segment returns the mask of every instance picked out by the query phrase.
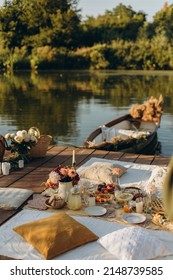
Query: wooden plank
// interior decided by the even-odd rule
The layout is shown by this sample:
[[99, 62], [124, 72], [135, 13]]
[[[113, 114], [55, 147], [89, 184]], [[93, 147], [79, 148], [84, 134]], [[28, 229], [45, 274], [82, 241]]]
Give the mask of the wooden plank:
[[28, 173], [32, 172], [37, 168], [42, 165], [50, 161], [51, 160], [53, 160], [57, 153], [61, 153], [62, 152], [67, 148], [59, 146], [55, 146], [48, 150], [47, 155], [43, 158], [41, 158], [35, 159], [24, 165], [26, 166], [23, 169], [11, 172], [8, 176], [4, 176], [4, 174], [0, 179], [0, 187], [7, 187], [13, 184], [25, 176], [29, 174]]
[[155, 157], [152, 163], [154, 165], [164, 166], [168, 166], [169, 162], [170, 162], [170, 158], [169, 157], [165, 157], [155, 156]]
[[14, 215], [20, 211], [18, 210], [6, 210], [0, 209], [0, 225], [1, 225], [10, 218]]
[[136, 162], [137, 158], [138, 160], [139, 155], [135, 154], [128, 153], [124, 153], [122, 157], [121, 156], [121, 161], [128, 162]]
[[105, 157], [105, 159], [116, 160], [121, 160], [122, 156], [123, 158], [124, 153], [120, 152], [109, 152]]
[[144, 155], [139, 155], [135, 162], [136, 163], [141, 164], [145, 164], [149, 165], [152, 164], [153, 161], [155, 157], [154, 156]]

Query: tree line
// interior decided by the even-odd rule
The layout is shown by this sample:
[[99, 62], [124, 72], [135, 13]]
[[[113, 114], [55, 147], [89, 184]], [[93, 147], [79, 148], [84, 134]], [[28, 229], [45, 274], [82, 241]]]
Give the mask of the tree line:
[[33, 70], [46, 69], [138, 69], [154, 70], [157, 69], [168, 70], [173, 69], [173, 5], [168, 6], [166, 2], [162, 9], [155, 14], [152, 22], [147, 22], [147, 15], [142, 11], [137, 12], [133, 10], [131, 6], [127, 6], [120, 4], [110, 11], [108, 10], [102, 15], [96, 17], [90, 16], [83, 20], [81, 16], [81, 12], [78, 8], [78, 0], [6, 0], [0, 8], [0, 70], [10, 72], [16, 69], [29, 69]]

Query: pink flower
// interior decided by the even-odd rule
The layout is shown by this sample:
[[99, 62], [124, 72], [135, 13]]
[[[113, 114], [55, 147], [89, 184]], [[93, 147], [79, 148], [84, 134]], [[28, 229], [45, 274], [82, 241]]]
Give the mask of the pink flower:
[[63, 166], [60, 170], [60, 172], [64, 177], [68, 176], [68, 174], [69, 172], [67, 168], [63, 168]]
[[69, 168], [68, 176], [72, 177], [73, 179], [76, 175], [76, 172], [74, 168], [70, 169]]
[[112, 172], [118, 176], [119, 178], [121, 174], [121, 169], [119, 168], [113, 168]]
[[77, 184], [80, 179], [79, 175], [78, 174], [74, 168], [72, 167], [66, 166], [62, 166], [60, 165], [56, 168], [50, 173], [53, 179], [53, 181], [56, 181], [58, 177], [58, 181], [64, 182], [68, 182], [72, 181], [73, 185]]

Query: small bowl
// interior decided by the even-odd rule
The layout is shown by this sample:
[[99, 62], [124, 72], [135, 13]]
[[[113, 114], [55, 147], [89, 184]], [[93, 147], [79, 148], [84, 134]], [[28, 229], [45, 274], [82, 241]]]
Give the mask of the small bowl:
[[48, 208], [55, 209], [59, 209], [64, 207], [65, 205], [65, 200], [64, 199], [60, 199], [56, 200], [55, 205], [51, 205], [49, 202], [49, 200], [48, 198], [45, 202], [45, 204]]
[[114, 199], [115, 198], [113, 194], [95, 194], [95, 199], [96, 203], [102, 204], [107, 203], [111, 203], [112, 199], [113, 201]]
[[116, 195], [116, 199], [118, 202], [123, 204], [124, 203], [129, 201], [133, 199], [133, 195], [127, 192], [121, 192]]

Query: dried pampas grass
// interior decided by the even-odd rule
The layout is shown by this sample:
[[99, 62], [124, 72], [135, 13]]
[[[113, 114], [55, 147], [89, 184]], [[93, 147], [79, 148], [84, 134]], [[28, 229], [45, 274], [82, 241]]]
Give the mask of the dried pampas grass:
[[159, 122], [162, 114], [163, 112], [163, 106], [164, 104], [163, 97], [164, 96], [160, 95], [159, 99], [156, 98], [152, 96], [146, 101], [142, 104], [134, 104], [129, 111], [130, 115], [134, 118], [138, 118], [142, 120], [143, 121], [150, 121]]

